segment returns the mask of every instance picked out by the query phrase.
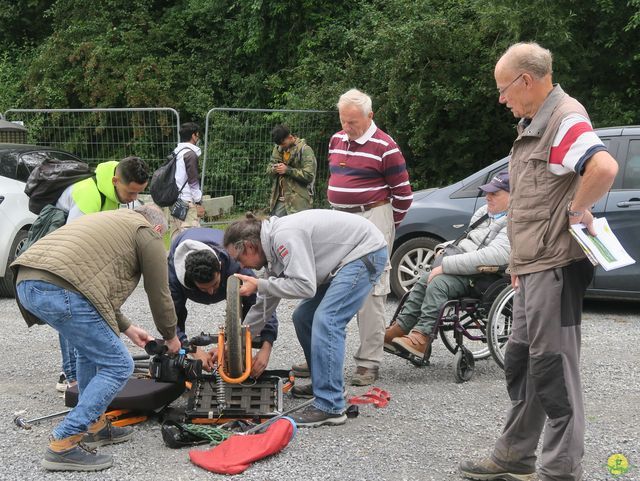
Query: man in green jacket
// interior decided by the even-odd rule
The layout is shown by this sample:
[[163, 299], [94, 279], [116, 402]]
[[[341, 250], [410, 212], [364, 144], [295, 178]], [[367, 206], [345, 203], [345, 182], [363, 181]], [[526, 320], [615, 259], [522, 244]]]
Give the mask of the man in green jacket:
[[300, 139], [291, 134], [287, 126], [278, 124], [272, 131], [272, 139], [275, 144], [271, 158], [271, 164], [267, 170], [268, 175], [273, 176], [273, 184], [270, 205], [270, 214], [280, 217], [312, 208], [313, 200], [313, 191], [317, 167], [317, 163], [313, 150], [306, 143], [305, 139]]
[[167, 344], [170, 353], [179, 351], [180, 343], [176, 334], [176, 316], [168, 285], [167, 259], [162, 234], [168, 229], [162, 210], [152, 205], [143, 205], [133, 210], [123, 209], [84, 216], [45, 236], [18, 257], [12, 265], [16, 287], [16, 300], [27, 325], [48, 324], [62, 334], [76, 351], [79, 394], [78, 403], [53, 431], [42, 465], [47, 470], [95, 471], [109, 468], [113, 463], [112, 456], [85, 449], [127, 441], [133, 435], [132, 427], [113, 427], [104, 416], [105, 410], [129, 379], [134, 367], [132, 358], [120, 337], [121, 332], [140, 348], [153, 338], [144, 330], [132, 324], [119, 309], [136, 287], [142, 275], [154, 323]]
[[[103, 211], [113, 210], [119, 208], [121, 204], [127, 204], [135, 201], [140, 193], [146, 188], [149, 178], [149, 170], [147, 164], [139, 157], [131, 156], [119, 161], [109, 161], [98, 164], [95, 171], [95, 179], [91, 177], [75, 183], [63, 191], [58, 200], [55, 207], [67, 213], [66, 224], [83, 215]], [[61, 336], [59, 340], [62, 358], [62, 372], [56, 386], [57, 391], [64, 392], [69, 386], [76, 384], [76, 357], [68, 342]]]

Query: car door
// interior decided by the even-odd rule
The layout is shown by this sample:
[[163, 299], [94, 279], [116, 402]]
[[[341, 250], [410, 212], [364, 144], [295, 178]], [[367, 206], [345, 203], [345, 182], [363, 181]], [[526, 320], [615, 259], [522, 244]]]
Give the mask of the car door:
[[[613, 231], [627, 252], [637, 261], [635, 264], [607, 272], [601, 268], [597, 269], [593, 284], [595, 289], [612, 291], [608, 293], [617, 297], [633, 297], [637, 298], [640, 294], [640, 238], [640, 132], [635, 135], [625, 135], [611, 139], [610, 151], [619, 162], [619, 171], [611, 190], [605, 198], [599, 204], [605, 203], [603, 213]], [[597, 204], [594, 212], [600, 211]]]

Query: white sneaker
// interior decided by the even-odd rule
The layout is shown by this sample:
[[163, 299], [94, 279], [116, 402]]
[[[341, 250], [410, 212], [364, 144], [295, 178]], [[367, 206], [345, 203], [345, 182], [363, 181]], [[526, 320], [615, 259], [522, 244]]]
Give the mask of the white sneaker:
[[66, 390], [68, 385], [66, 377], [63, 371], [62, 373], [61, 371], [58, 382], [56, 384], [56, 391], [64, 393]]

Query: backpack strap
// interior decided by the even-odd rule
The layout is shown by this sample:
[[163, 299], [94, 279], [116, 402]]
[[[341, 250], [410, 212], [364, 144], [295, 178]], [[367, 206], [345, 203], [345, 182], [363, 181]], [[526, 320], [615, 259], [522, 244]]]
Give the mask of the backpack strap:
[[97, 178], [95, 173], [94, 173], [91, 178], [92, 178], [100, 195], [101, 200], [100, 205], [100, 212], [102, 212], [106, 200], [106, 196], [105, 195], [99, 188], [97, 184]]
[[481, 224], [489, 217], [489, 213], [486, 213], [478, 219], [473, 223], [455, 240], [450, 244], [453, 245], [457, 245], [461, 240], [467, 236], [469, 232], [473, 230]]
[[[187, 147], [185, 147], [176, 152], [175, 155], [175, 160], [177, 163], [178, 155], [179, 153], [185, 150], [192, 150]], [[181, 194], [188, 181], [188, 177], [187, 175], [187, 180], [183, 183], [182, 187], [179, 189], [178, 194], [179, 195]], [[185, 166], [185, 171], [186, 169], [186, 164]], [[183, 157], [183, 161], [184, 163], [184, 159]]]

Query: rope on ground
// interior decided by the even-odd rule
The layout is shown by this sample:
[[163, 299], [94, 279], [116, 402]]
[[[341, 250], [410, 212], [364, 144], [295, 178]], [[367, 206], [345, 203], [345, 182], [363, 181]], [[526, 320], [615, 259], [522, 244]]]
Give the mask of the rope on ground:
[[235, 433], [233, 433], [218, 427], [204, 425], [188, 424], [182, 424], [182, 427], [187, 431], [194, 435], [202, 438], [208, 440], [210, 444], [219, 444], [226, 439]]

